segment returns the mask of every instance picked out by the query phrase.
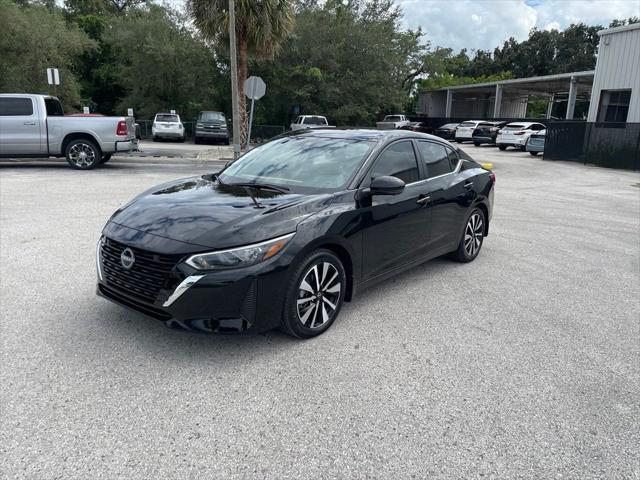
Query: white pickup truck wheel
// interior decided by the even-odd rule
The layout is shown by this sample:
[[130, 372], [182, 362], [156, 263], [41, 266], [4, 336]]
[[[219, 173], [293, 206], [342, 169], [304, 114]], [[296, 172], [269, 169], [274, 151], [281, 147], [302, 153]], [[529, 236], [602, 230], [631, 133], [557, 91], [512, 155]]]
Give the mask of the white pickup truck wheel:
[[102, 162], [102, 155], [100, 151], [94, 143], [87, 139], [77, 139], [71, 141], [66, 148], [65, 155], [68, 162], [73, 168], [77, 169], [86, 170], [91, 169], [98, 165]]

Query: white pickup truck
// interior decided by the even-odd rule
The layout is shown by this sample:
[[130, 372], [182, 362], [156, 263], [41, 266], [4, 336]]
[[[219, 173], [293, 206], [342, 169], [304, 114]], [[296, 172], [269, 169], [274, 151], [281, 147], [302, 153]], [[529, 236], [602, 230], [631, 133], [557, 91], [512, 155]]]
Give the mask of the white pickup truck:
[[295, 121], [290, 124], [290, 129], [293, 131], [306, 129], [313, 128], [336, 128], [329, 125], [326, 117], [322, 116], [314, 115], [302, 115], [297, 117]]
[[410, 123], [406, 116], [398, 114], [396, 115], [389, 115], [385, 116], [382, 122], [377, 122], [376, 125], [378, 129], [397, 129], [409, 124]]
[[65, 157], [72, 168], [84, 170], [91, 169], [100, 164], [107, 162], [115, 152], [128, 152], [137, 149], [134, 119], [130, 117], [84, 116], [65, 116], [59, 100], [55, 97], [45, 95], [23, 94], [0, 94], [0, 158]]

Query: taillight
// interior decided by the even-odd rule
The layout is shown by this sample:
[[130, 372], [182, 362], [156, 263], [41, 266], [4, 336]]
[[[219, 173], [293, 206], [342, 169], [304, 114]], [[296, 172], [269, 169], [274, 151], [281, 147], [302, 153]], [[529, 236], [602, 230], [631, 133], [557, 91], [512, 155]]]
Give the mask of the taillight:
[[490, 172], [490, 173], [489, 177], [492, 183], [495, 183], [496, 181], [496, 177], [494, 172]]
[[124, 136], [128, 134], [128, 129], [126, 121], [119, 121], [117, 125], [116, 134], [116, 135], [120, 136]]

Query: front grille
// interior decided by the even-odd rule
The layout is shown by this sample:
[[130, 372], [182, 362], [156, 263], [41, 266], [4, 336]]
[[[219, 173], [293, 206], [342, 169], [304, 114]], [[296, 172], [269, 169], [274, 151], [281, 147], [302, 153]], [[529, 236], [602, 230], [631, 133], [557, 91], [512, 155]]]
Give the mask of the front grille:
[[122, 252], [128, 246], [105, 237], [101, 250], [104, 279], [109, 286], [120, 291], [129, 296], [135, 297], [152, 304], [154, 303], [161, 289], [170, 289], [178, 284], [178, 279], [172, 277], [171, 272], [180, 259], [181, 255], [163, 255], [136, 248], [128, 247], [133, 251], [135, 258], [133, 266], [129, 269], [125, 269], [122, 265], [120, 259]]

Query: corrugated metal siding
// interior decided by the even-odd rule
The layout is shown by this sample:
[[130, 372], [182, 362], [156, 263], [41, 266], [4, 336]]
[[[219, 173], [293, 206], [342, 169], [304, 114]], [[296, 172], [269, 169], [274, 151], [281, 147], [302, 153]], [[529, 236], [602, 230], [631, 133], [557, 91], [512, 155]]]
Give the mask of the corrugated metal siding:
[[588, 118], [588, 122], [596, 122], [601, 90], [632, 89], [627, 122], [640, 122], [640, 29], [636, 29], [601, 35], [600, 44]]

